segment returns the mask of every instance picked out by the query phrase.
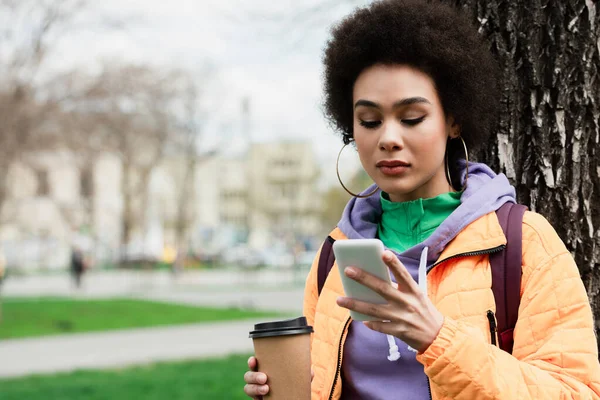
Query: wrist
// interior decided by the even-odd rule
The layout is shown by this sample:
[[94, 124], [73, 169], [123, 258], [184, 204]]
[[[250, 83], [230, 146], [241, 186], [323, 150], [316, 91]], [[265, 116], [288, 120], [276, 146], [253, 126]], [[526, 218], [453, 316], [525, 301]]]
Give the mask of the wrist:
[[435, 318], [435, 323], [431, 325], [430, 333], [425, 337], [427, 338], [416, 350], [420, 353], [424, 353], [428, 349], [438, 336], [443, 326], [444, 322], [444, 317], [441, 313], [437, 312]]

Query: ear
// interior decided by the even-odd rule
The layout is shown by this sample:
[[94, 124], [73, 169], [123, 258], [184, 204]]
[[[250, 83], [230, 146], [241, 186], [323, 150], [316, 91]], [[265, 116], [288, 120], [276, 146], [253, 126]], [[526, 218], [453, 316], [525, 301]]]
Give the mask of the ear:
[[457, 123], [452, 115], [449, 115], [446, 119], [446, 126], [448, 135], [451, 139], [455, 139], [459, 137], [461, 132], [461, 128], [459, 124]]

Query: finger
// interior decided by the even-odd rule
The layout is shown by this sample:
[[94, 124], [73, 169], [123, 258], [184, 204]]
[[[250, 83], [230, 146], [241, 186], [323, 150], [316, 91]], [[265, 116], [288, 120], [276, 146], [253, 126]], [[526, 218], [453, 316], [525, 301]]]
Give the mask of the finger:
[[262, 400], [262, 395], [259, 395], [257, 394], [258, 390], [255, 386], [256, 385], [245, 385], [244, 388], [244, 392], [247, 396], [252, 398], [254, 400]]
[[260, 399], [269, 392], [269, 387], [266, 385], [258, 385], [246, 384], [244, 387], [244, 391], [247, 396], [252, 397], [256, 399]]
[[311, 366], [311, 383], [314, 378], [314, 370], [312, 368]]
[[260, 372], [248, 371], [247, 371], [244, 376], [244, 381], [248, 384], [261, 385], [266, 384], [267, 380], [267, 378], [266, 374]]
[[398, 330], [396, 324], [390, 322], [378, 321], [364, 321], [363, 324], [370, 329], [381, 333], [386, 334], [394, 335], [398, 334]]
[[390, 283], [379, 278], [359, 268], [353, 267], [346, 267], [343, 272], [350, 278], [354, 280], [363, 285], [368, 287], [387, 299], [391, 296], [397, 292]]
[[255, 371], [256, 371], [257, 365], [257, 359], [253, 356], [251, 356], [248, 360], [248, 366], [250, 370]]
[[398, 284], [398, 288], [404, 288], [414, 292], [415, 291], [419, 291], [418, 285], [412, 277], [406, 268], [398, 258], [395, 254], [388, 250], [386, 250], [383, 255], [382, 258], [385, 264], [389, 267], [393, 274]]
[[337, 304], [341, 307], [364, 314], [371, 316], [380, 320], [389, 320], [391, 313], [387, 304], [377, 304], [366, 302], [361, 301], [346, 297], [338, 297]]

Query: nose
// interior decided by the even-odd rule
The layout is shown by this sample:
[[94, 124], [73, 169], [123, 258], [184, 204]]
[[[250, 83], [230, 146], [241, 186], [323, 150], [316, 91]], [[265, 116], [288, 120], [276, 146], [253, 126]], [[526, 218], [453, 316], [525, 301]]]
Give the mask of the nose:
[[404, 146], [403, 141], [403, 136], [402, 127], [398, 124], [394, 122], [389, 122], [384, 124], [381, 135], [379, 139], [379, 146], [380, 150], [389, 152], [402, 150]]

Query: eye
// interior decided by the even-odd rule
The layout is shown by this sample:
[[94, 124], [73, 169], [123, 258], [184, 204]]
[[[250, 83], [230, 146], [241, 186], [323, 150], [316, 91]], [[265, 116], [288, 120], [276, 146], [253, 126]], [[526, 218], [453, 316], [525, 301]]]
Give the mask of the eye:
[[366, 121], [360, 120], [360, 125], [368, 129], [374, 129], [378, 127], [381, 123], [381, 121]]
[[425, 116], [423, 116], [418, 118], [412, 119], [402, 119], [401, 122], [407, 125], [412, 126], [416, 125], [422, 122], [425, 118]]

